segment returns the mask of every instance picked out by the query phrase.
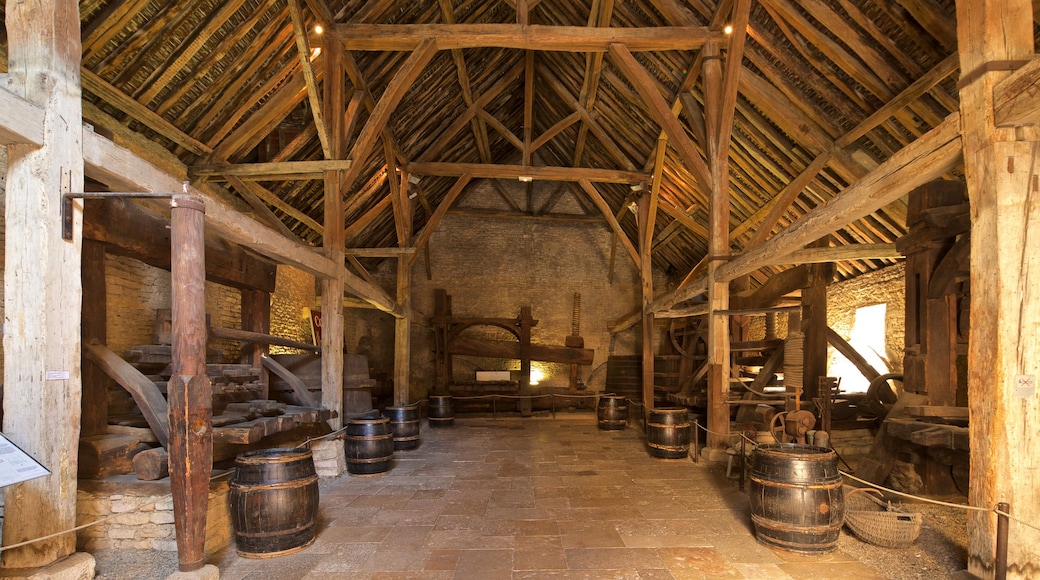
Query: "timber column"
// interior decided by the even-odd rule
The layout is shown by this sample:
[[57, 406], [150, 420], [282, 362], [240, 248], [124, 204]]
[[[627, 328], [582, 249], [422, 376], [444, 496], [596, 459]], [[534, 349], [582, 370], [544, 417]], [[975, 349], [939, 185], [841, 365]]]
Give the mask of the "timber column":
[[176, 195], [171, 202], [171, 245], [172, 373], [167, 389], [169, 420], [169, 454], [171, 489], [173, 499], [179, 571], [186, 572], [200, 570], [205, 564], [206, 522], [210, 474], [212, 470], [212, 388], [206, 370], [206, 346], [208, 335], [205, 316], [205, 276], [204, 205], [201, 199], [188, 195]]
[[[321, 344], [322, 376], [322, 407], [333, 410], [337, 415], [327, 422], [334, 429], [338, 429], [343, 425], [344, 345], [344, 324], [343, 303], [345, 288], [345, 221], [343, 191], [341, 187], [342, 172], [333, 170], [324, 173], [324, 212], [323, 255], [336, 264], [336, 277], [322, 280], [321, 312], [322, 320]], [[324, 116], [330, 123], [330, 150], [334, 159], [344, 159], [346, 155], [345, 137], [342, 123], [344, 90], [343, 48], [334, 34], [328, 30], [324, 36], [325, 79], [323, 100]]]
[[[1040, 399], [1036, 387], [1040, 371], [1040, 347], [1036, 330], [1040, 325], [1040, 295], [1036, 281], [1040, 273], [1040, 209], [1037, 176], [1038, 146], [1035, 127], [999, 126], [994, 113], [994, 87], [1014, 69], [1033, 58], [1033, 14], [1030, 0], [957, 0], [958, 48], [961, 64], [960, 105], [965, 166], [971, 213], [971, 321], [968, 368], [968, 397], [970, 416], [971, 465], [970, 504], [991, 509], [999, 502], [1009, 502], [1014, 517], [1033, 524], [1040, 519], [1040, 486], [1036, 485], [1036, 470], [1040, 457]], [[973, 512], [969, 515], [968, 571], [979, 578], [994, 578], [996, 517], [990, 512]], [[1040, 576], [1040, 532], [1011, 521], [1006, 578], [1034, 578]]]
[[[76, 525], [77, 472], [81, 414], [81, 257], [82, 201], [72, 204], [72, 239], [62, 239], [62, 192], [83, 191], [82, 120], [81, 112], [79, 3], [71, 0], [41, 0], [32, 2], [8, 2], [5, 16], [7, 29], [9, 90], [43, 109], [42, 145], [14, 144], [8, 146], [4, 298], [5, 316], [3, 328], [4, 378], [3, 430], [9, 439], [50, 470], [50, 475], [6, 487], [3, 540], [5, 546], [68, 530]], [[73, 566], [61, 578], [93, 578], [95, 561], [87, 554], [74, 555], [76, 534], [68, 533], [3, 552], [2, 563], [5, 568], [40, 568], [64, 560], [55, 566]]]

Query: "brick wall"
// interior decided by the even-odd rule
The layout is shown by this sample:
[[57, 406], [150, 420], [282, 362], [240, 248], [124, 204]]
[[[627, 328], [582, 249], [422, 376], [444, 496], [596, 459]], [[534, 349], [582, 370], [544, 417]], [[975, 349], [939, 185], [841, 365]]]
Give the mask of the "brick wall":
[[[152, 267], [137, 260], [120, 256], [106, 255], [106, 288], [108, 304], [107, 327], [108, 347], [118, 354], [135, 345], [154, 343], [155, 315], [157, 310], [171, 308], [171, 276], [168, 271]], [[238, 290], [211, 282], [206, 282], [206, 310], [212, 326], [241, 328], [241, 294]], [[238, 341], [213, 339], [208, 343], [211, 349], [223, 350], [225, 361], [237, 361], [240, 346]]]
[[[444, 288], [452, 298], [454, 316], [516, 318], [522, 305], [530, 306], [536, 323], [531, 335], [535, 344], [564, 345], [564, 337], [571, 333], [574, 293], [580, 293], [580, 332], [586, 347], [596, 350], [592, 367], [582, 367], [582, 376], [593, 390], [603, 389], [606, 358], [611, 354], [634, 354], [641, 347], [641, 331], [638, 325], [612, 338], [608, 327], [640, 305], [639, 271], [620, 244], [615, 255], [613, 284], [608, 281], [613, 233], [604, 222], [598, 224], [474, 217], [449, 213], [429, 240], [432, 279], [427, 279], [426, 258], [420, 255], [412, 267], [412, 352], [410, 381], [413, 399], [424, 396], [435, 380], [432, 340], [427, 318], [433, 314], [434, 289]], [[348, 309], [346, 344], [349, 351], [368, 355], [371, 366], [393, 373], [394, 323], [391, 316], [371, 310]], [[518, 361], [455, 357], [455, 373], [460, 380], [473, 380], [475, 370], [518, 370]], [[467, 194], [464, 206], [501, 210], [508, 207], [486, 181]], [[393, 297], [396, 284], [396, 260], [384, 260], [374, 275]], [[548, 376], [540, 384], [552, 387], [567, 387], [570, 366], [556, 365], [544, 368]], [[567, 193], [552, 211], [576, 213], [582, 211]], [[535, 207], [556, 186], [536, 183]], [[501, 331], [485, 331], [487, 337], [515, 340]], [[665, 288], [662, 274], [654, 280], [660, 291]], [[522, 186], [503, 182], [505, 187], [522, 192]]]

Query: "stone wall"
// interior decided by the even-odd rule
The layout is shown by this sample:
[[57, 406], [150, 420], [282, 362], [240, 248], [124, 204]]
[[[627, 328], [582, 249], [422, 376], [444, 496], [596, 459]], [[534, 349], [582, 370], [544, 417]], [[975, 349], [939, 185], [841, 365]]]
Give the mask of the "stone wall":
[[[532, 332], [533, 343], [562, 346], [571, 329], [575, 293], [580, 293], [580, 333], [587, 347], [595, 350], [594, 364], [581, 370], [589, 389], [602, 390], [607, 357], [612, 354], [636, 354], [642, 342], [639, 325], [612, 338], [608, 329], [613, 323], [638, 307], [641, 301], [638, 269], [620, 244], [615, 255], [613, 282], [608, 280], [613, 234], [607, 225], [558, 221], [472, 217], [450, 211], [430, 239], [430, 279], [425, 256], [420, 255], [411, 270], [413, 311], [411, 375], [410, 380], [412, 400], [424, 396], [435, 381], [432, 334], [428, 319], [433, 313], [434, 289], [444, 288], [452, 299], [453, 314], [458, 317], [515, 318], [523, 305], [530, 306], [533, 318], [538, 321]], [[369, 355], [370, 366], [393, 373], [394, 323], [391, 316], [371, 310], [348, 309], [345, 343], [349, 351]], [[518, 370], [519, 361], [455, 356], [454, 367], [457, 379], [472, 381], [476, 370]], [[478, 184], [460, 203], [463, 207], [509, 211], [497, 192], [486, 182]], [[550, 387], [567, 387], [570, 366], [534, 364], [548, 375], [540, 384]], [[396, 260], [385, 260], [373, 274], [392, 296], [396, 285]], [[583, 210], [566, 193], [553, 211], [579, 213]], [[484, 329], [477, 334], [490, 339], [515, 340], [504, 332]], [[536, 183], [534, 207], [555, 187]], [[514, 193], [523, 192], [523, 185], [501, 182]], [[663, 274], [654, 278], [660, 292], [665, 289]]]
[[[879, 373], [901, 372], [903, 363], [905, 328], [905, 264], [900, 262], [892, 266], [862, 275], [852, 279], [833, 284], [828, 289], [828, 325], [847, 341], [850, 337], [857, 309], [867, 306], [885, 304], [885, 352], [883, 356], [890, 367], [876, 369]], [[841, 357], [833, 348], [829, 348], [828, 365], [832, 364], [836, 357]]]
[[[169, 480], [150, 482], [131, 481], [132, 476], [122, 476], [112, 481], [80, 480], [77, 492], [77, 526], [115, 516], [77, 532], [77, 549], [89, 552], [101, 549], [134, 549], [173, 552], [177, 551], [173, 506]], [[229, 484], [225, 477], [211, 482], [208, 502], [205, 549], [207, 556], [231, 544], [232, 530], [228, 498]]]
[[[301, 342], [312, 342], [312, 336], [308, 318], [304, 313], [304, 308], [315, 308], [315, 276], [286, 265], [277, 265], [276, 289], [271, 297], [270, 332], [273, 335]], [[273, 346], [269, 350], [273, 354], [303, 352], [292, 348]]]

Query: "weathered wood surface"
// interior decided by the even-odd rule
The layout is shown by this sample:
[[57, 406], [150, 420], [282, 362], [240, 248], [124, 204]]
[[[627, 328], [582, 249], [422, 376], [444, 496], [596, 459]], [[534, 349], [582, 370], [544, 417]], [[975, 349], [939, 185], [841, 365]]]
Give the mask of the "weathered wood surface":
[[[463, 336], [457, 336], [451, 340], [448, 347], [451, 354], [519, 359], [521, 354], [521, 349], [519, 343], [480, 339]], [[594, 349], [580, 349], [562, 346], [531, 344], [529, 351], [531, 360], [556, 363], [591, 365], [593, 361]]]
[[207, 372], [206, 359], [207, 334], [205, 304], [204, 204], [200, 199], [186, 195], [177, 195], [171, 201], [171, 283], [173, 372], [167, 386], [167, 398], [169, 414], [169, 460], [178, 556], [178, 567], [181, 572], [192, 572], [205, 566], [205, 543], [208, 502], [209, 478], [213, 463], [212, 388]]
[[132, 462], [134, 457], [148, 447], [132, 435], [106, 434], [82, 437], [78, 445], [79, 459], [78, 476], [83, 479], [102, 479], [110, 476], [130, 473], [135, 469]]
[[[102, 200], [85, 200], [83, 232], [84, 238], [104, 243], [107, 250], [114, 254], [130, 257], [155, 267], [169, 270], [171, 261], [169, 219], [156, 211], [145, 207], [128, 199], [114, 198]], [[274, 292], [276, 264], [259, 259], [255, 255], [245, 252], [240, 246], [225, 243], [211, 235], [206, 238], [207, 278], [222, 284], [241, 289], [253, 289]]]
[[[1025, 0], [988, 0], [983, 2], [957, 1], [957, 30], [962, 76], [974, 79], [960, 89], [965, 172], [972, 213], [971, 236], [971, 321], [968, 358], [968, 406], [971, 414], [970, 504], [989, 508], [999, 502], [1009, 502], [1016, 517], [1029, 522], [1040, 521], [1040, 486], [1036, 485], [1035, 468], [1040, 452], [1040, 399], [1034, 391], [1023, 397], [1017, 390], [1019, 376], [1040, 377], [1040, 356], [1035, 329], [1040, 326], [1040, 297], [1036, 293], [1038, 272], [1040, 209], [1035, 203], [1037, 142], [1027, 140], [1027, 128], [1001, 128], [994, 126], [995, 85], [1010, 74], [1005, 71], [981, 72], [988, 63], [1034, 59], [1032, 4]], [[968, 571], [981, 579], [994, 577], [996, 517], [990, 513], [971, 512], [968, 521]], [[1007, 553], [1008, 579], [1040, 577], [1040, 531], [1017, 525]]]
[[636, 51], [657, 50], [688, 50], [697, 48], [710, 39], [721, 39], [721, 34], [701, 27], [607, 28], [594, 29], [586, 27], [503, 24], [342, 24], [337, 26], [337, 32], [347, 50], [412, 51], [424, 40], [432, 39], [438, 50], [492, 47], [546, 51], [605, 52], [611, 43], [621, 43]]
[[152, 481], [164, 478], [169, 476], [169, 455], [163, 447], [159, 447], [140, 452], [133, 457], [132, 464], [133, 469], [138, 479], [146, 481]]
[[88, 357], [131, 394], [149, 425], [163, 447], [167, 447], [168, 443], [169, 424], [167, 402], [153, 381], [149, 380], [146, 376], [102, 344], [91, 342], [82, 345]]
[[81, 205], [75, 203], [71, 216], [75, 232], [68, 242], [62, 239], [61, 199], [62, 193], [83, 189], [83, 174], [79, 15], [78, 3], [67, 0], [43, 0], [9, 5], [5, 13], [7, 90], [29, 106], [3, 107], [3, 126], [11, 115], [26, 113], [33, 116], [10, 121], [18, 133], [33, 121], [38, 127], [25, 136], [40, 139], [37, 143], [8, 145], [5, 202], [4, 323], [3, 328], [3, 432], [10, 440], [48, 468], [51, 474], [5, 488], [3, 542], [6, 546], [58, 533], [52, 538], [2, 552], [4, 568], [29, 568], [46, 566], [75, 552], [75, 533], [61, 533], [76, 526], [76, 461], [73, 455], [79, 440], [82, 387], [80, 366], [81, 322], [81, 238], [78, 232], [82, 219]]
[[[106, 342], [107, 326], [107, 295], [105, 279], [105, 247], [98, 243], [84, 240], [82, 250], [82, 262], [81, 277], [83, 293], [83, 302], [92, 306], [82, 310], [82, 329], [81, 336], [84, 343], [94, 340], [102, 343]], [[108, 390], [111, 380], [100, 367], [90, 360], [84, 352], [82, 356], [83, 397], [82, 401], [81, 436], [103, 435], [107, 432], [108, 416]]]
[[317, 406], [317, 402], [305, 383], [299, 378], [286, 368], [280, 364], [274, 359], [265, 356], [260, 359], [264, 367], [272, 372], [284, 381], [289, 384], [296, 398], [301, 405], [311, 407]]

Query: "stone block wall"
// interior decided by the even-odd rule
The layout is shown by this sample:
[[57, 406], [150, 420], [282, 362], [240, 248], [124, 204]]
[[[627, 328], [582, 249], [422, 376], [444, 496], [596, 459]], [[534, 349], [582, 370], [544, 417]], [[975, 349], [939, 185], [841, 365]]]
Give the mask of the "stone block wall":
[[[315, 276], [286, 265], [277, 265], [276, 287], [271, 299], [270, 329], [272, 335], [302, 342], [313, 342], [308, 319], [303, 312], [303, 308], [315, 308]], [[286, 347], [270, 346], [271, 354], [296, 353], [303, 351]]]
[[[135, 549], [173, 552], [177, 551], [173, 507], [169, 480], [154, 482], [129, 481], [134, 476], [122, 476], [113, 480], [98, 481], [84, 480], [80, 482], [77, 494], [77, 526], [105, 519], [100, 523], [77, 531], [77, 548], [88, 552], [100, 549]], [[229, 485], [225, 477], [211, 482], [208, 503], [205, 550], [208, 556], [231, 544], [232, 530], [228, 497]]]

